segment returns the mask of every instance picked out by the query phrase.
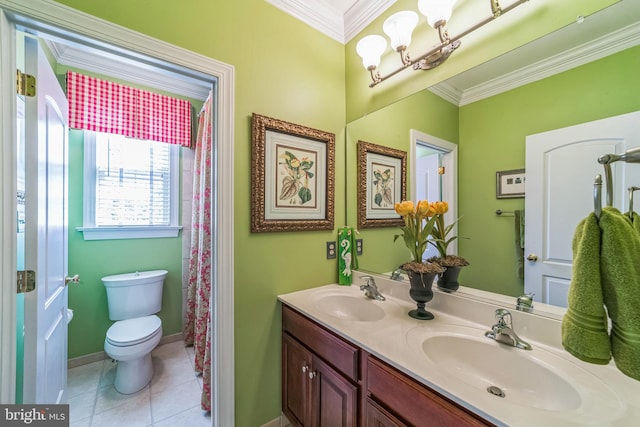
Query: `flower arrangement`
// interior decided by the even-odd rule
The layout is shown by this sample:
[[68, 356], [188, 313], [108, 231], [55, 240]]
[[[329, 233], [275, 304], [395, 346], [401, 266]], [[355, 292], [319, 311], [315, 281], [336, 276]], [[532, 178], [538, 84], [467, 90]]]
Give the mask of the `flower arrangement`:
[[439, 257], [431, 257], [428, 261], [437, 263], [446, 267], [463, 266], [470, 265], [465, 259], [456, 255], [448, 255], [447, 252], [448, 245], [459, 237], [457, 236], [448, 237], [457, 221], [445, 226], [444, 219], [444, 215], [448, 210], [448, 203], [443, 201], [438, 201], [431, 204], [434, 214], [435, 221], [431, 231], [431, 236], [434, 237], [427, 242], [434, 246], [439, 253]]
[[405, 244], [412, 256], [412, 261], [403, 265], [402, 268], [407, 271], [412, 271], [422, 273], [440, 273], [445, 270], [438, 264], [431, 262], [422, 262], [422, 256], [428, 244], [430, 236], [437, 220], [434, 206], [425, 200], [420, 200], [416, 205], [411, 201], [404, 201], [395, 204], [395, 210], [403, 219], [405, 225], [401, 228], [402, 234], [394, 236], [394, 242], [401, 236], [402, 236]]

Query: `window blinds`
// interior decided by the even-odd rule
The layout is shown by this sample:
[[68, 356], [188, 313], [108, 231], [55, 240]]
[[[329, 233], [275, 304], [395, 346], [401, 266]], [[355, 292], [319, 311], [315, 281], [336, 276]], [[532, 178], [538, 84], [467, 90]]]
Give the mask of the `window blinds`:
[[139, 139], [145, 139], [186, 146], [191, 146], [191, 104], [187, 101], [76, 73], [68, 70], [67, 75], [67, 95], [69, 103], [69, 124], [70, 128], [117, 134]]

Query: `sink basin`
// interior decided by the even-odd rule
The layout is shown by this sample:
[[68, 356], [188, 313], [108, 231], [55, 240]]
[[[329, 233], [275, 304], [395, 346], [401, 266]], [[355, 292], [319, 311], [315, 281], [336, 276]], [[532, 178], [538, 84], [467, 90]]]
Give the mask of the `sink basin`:
[[578, 408], [581, 404], [580, 394], [567, 380], [538, 360], [529, 357], [521, 350], [494, 342], [487, 339], [483, 341], [468, 337], [452, 335], [439, 335], [425, 339], [422, 345], [422, 349], [425, 355], [440, 367], [467, 384], [483, 389], [494, 395], [507, 398], [513, 402], [553, 411], [564, 411]]
[[360, 296], [336, 295], [329, 295], [319, 298], [315, 305], [317, 309], [329, 315], [343, 320], [360, 321], [376, 321], [381, 319], [385, 316], [385, 312], [379, 305], [380, 303]]
[[447, 390], [470, 401], [494, 402], [497, 406], [513, 405], [514, 411], [518, 408], [528, 408], [542, 410], [549, 416], [566, 419], [568, 425], [582, 425], [582, 421], [613, 419], [623, 411], [623, 407], [617, 395], [607, 384], [566, 357], [560, 352], [532, 342], [533, 350], [527, 351], [499, 343], [484, 336], [484, 330], [469, 326], [441, 324], [430, 327], [417, 327], [408, 331], [406, 337], [408, 344], [422, 360], [421, 364], [434, 374], [433, 378], [443, 384]]

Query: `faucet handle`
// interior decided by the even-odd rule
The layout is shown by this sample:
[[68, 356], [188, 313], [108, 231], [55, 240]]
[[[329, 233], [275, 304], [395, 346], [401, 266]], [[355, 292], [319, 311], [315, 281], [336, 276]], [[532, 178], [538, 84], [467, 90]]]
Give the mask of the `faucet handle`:
[[525, 294], [518, 297], [517, 298], [516, 305], [516, 309], [522, 311], [528, 312], [532, 311], [533, 307], [533, 299], [534, 293], [530, 292]]
[[511, 320], [511, 313], [507, 310], [503, 308], [500, 308], [495, 310], [495, 317], [498, 323], [498, 324], [505, 325], [511, 325], [512, 321]]
[[360, 278], [365, 280], [366, 281], [366, 285], [369, 286], [376, 287], [375, 279], [372, 276], [368, 275], [362, 275], [364, 276], [359, 276]]

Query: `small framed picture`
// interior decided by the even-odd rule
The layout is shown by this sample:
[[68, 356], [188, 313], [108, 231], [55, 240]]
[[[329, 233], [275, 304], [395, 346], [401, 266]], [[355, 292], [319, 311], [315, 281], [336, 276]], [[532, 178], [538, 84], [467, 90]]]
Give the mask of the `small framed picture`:
[[335, 135], [330, 133], [256, 114], [252, 114], [252, 176], [251, 181], [252, 211], [251, 232], [273, 232], [327, 230], [333, 229], [334, 219], [334, 175]]
[[358, 141], [358, 228], [388, 227], [401, 226], [405, 223], [395, 210], [395, 203], [403, 201], [406, 197], [406, 162], [407, 152], [362, 141]]
[[517, 170], [496, 171], [496, 198], [500, 199], [509, 198], [518, 198], [525, 197], [525, 169], [515, 169]]

